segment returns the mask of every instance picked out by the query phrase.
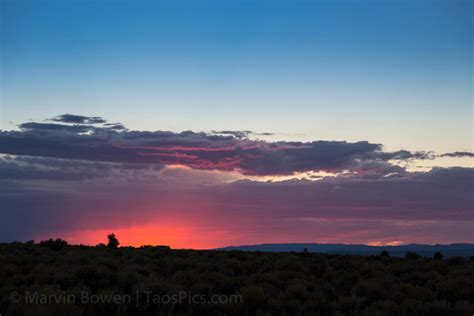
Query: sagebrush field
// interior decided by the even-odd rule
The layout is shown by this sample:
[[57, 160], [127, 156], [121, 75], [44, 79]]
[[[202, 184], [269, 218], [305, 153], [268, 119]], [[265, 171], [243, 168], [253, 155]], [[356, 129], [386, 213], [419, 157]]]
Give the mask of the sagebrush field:
[[167, 247], [109, 248], [105, 246], [71, 246], [61, 243], [51, 242], [42, 244], [14, 243], [0, 245], [0, 312], [4, 315], [203, 315], [448, 315], [472, 315], [474, 308], [474, 260], [459, 258], [440, 260], [422, 258], [412, 254], [407, 257], [328, 255], [309, 253], [271, 253], [228, 251], [173, 250]]

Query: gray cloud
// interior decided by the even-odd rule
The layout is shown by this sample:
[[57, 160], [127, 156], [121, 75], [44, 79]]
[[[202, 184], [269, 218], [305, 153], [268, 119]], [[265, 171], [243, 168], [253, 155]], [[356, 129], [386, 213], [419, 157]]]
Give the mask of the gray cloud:
[[[400, 169], [387, 161], [393, 160], [431, 159], [431, 153], [402, 151], [392, 152], [382, 152], [382, 145], [361, 141], [357, 142], [333, 141], [291, 142], [286, 141], [276, 142], [267, 142], [260, 140], [251, 140], [246, 137], [250, 131], [221, 131], [208, 134], [185, 131], [178, 133], [166, 131], [129, 131], [121, 123], [108, 123], [101, 127], [81, 124], [65, 124], [28, 122], [20, 125], [21, 131], [0, 131], [0, 153], [16, 155], [22, 155], [104, 162], [127, 163], [143, 163], [161, 165], [184, 165], [195, 169], [206, 170], [237, 171], [247, 175], [288, 175], [296, 172], [315, 171], [323, 171], [334, 172], [347, 171], [369, 172], [369, 167], [380, 172], [393, 172]], [[90, 122], [97, 118], [72, 117], [67, 116], [68, 123], [72, 121]]]
[[422, 151], [412, 152], [405, 150], [398, 150], [400, 151], [379, 153], [377, 154], [378, 158], [385, 160], [420, 160], [433, 159], [435, 158], [435, 154], [431, 152], [426, 152]]
[[237, 138], [245, 138], [254, 132], [246, 130], [242, 131], [233, 131], [225, 130], [223, 131], [212, 131], [213, 134], [220, 134], [227, 135], [231, 135]]
[[104, 126], [105, 126], [109, 129], [114, 130], [125, 130], [126, 128], [123, 124], [119, 123], [105, 123]]
[[474, 157], [474, 153], [472, 152], [463, 152], [457, 151], [459, 152], [446, 153], [441, 155], [441, 157], [453, 157], [457, 158], [460, 157]]
[[86, 125], [68, 125], [52, 123], [42, 123], [30, 122], [24, 123], [19, 125], [20, 129], [27, 130], [39, 131], [43, 130], [48, 131], [58, 131], [74, 133], [84, 133], [93, 130], [93, 127]]
[[63, 114], [48, 120], [65, 123], [84, 124], [95, 124], [104, 123], [107, 121], [100, 117], [91, 117], [78, 115], [68, 114]]
[[160, 165], [121, 163], [95, 162], [88, 161], [38, 157], [22, 156], [5, 156], [0, 158], [0, 170], [1, 180], [6, 181], [43, 180], [66, 181], [78, 181], [117, 176], [123, 177], [130, 175], [137, 176], [138, 172], [155, 172], [162, 169]]

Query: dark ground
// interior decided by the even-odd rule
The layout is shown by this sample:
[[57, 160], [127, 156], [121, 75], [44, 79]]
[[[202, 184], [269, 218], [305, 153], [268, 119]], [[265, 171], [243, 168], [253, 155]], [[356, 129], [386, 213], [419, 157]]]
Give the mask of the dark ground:
[[166, 247], [117, 248], [76, 246], [52, 243], [43, 245], [22, 243], [0, 244], [0, 315], [214, 315], [443, 315], [474, 315], [474, 260], [453, 257], [446, 260], [423, 259], [412, 254], [411, 259], [375, 256], [332, 255], [309, 253], [270, 253], [256, 252], [173, 250]]

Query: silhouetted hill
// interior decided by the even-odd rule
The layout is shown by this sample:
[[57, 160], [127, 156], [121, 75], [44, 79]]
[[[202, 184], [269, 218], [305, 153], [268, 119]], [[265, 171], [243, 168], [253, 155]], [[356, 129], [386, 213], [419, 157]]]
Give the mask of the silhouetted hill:
[[404, 256], [407, 251], [415, 252], [424, 257], [432, 257], [435, 253], [439, 251], [446, 257], [453, 257], [457, 256], [468, 257], [474, 256], [474, 244], [462, 243], [451, 244], [443, 245], [439, 244], [435, 245], [415, 244], [411, 244], [394, 246], [374, 246], [359, 244], [325, 244], [303, 243], [292, 243], [290, 244], [262, 244], [252, 245], [232, 246], [215, 249], [218, 250], [232, 250], [251, 251], [274, 252], [301, 252], [306, 248], [308, 252], [324, 253], [331, 254], [343, 254], [366, 255], [378, 255], [384, 250], [388, 251], [391, 256]]

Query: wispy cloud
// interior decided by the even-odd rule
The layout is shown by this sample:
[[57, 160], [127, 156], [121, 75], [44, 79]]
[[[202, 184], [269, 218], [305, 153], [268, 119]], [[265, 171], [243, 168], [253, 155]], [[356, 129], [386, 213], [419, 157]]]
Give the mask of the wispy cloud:
[[446, 153], [439, 156], [444, 157], [452, 157], [456, 158], [465, 157], [474, 157], [474, 153], [472, 152], [462, 152], [458, 151], [456, 152]]

